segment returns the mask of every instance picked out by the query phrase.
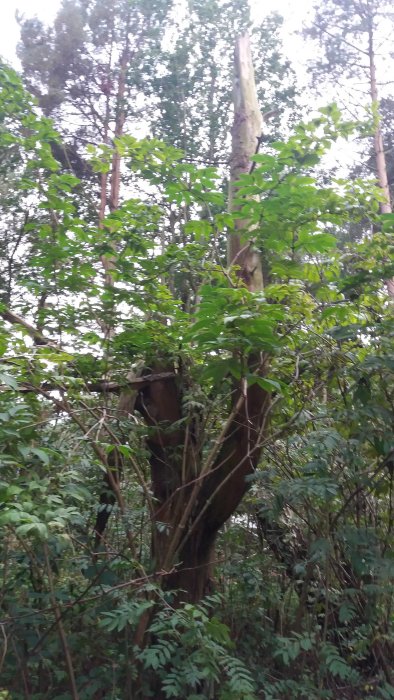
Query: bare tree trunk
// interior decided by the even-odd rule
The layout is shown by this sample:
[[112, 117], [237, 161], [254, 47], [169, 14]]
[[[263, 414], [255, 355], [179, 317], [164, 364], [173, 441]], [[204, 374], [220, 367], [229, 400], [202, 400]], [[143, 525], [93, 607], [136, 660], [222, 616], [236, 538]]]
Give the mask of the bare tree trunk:
[[[378, 182], [383, 194], [384, 199], [380, 204], [380, 209], [382, 214], [391, 214], [392, 210], [388, 180], [387, 170], [382, 133], [380, 124], [379, 113], [375, 124], [374, 145], [376, 168]], [[369, 68], [370, 76], [370, 92], [373, 106], [379, 106], [379, 101], [376, 74], [373, 27], [371, 26], [369, 30], [368, 41]], [[394, 279], [388, 279], [386, 284], [389, 295], [394, 298]]]
[[115, 141], [114, 148], [114, 152], [112, 164], [110, 202], [110, 210], [113, 211], [119, 207], [121, 164], [121, 157], [116, 144], [116, 139], [119, 139], [123, 134], [124, 127], [126, 116], [125, 100], [126, 96], [126, 84], [127, 70], [130, 58], [129, 33], [129, 28], [127, 22], [125, 43], [120, 62], [119, 73], [118, 87], [116, 105], [116, 119], [114, 137]]
[[[249, 36], [246, 34], [238, 38], [235, 53], [234, 100], [234, 123], [232, 131], [232, 151], [230, 163], [230, 178], [229, 207], [232, 212], [236, 209], [234, 202], [237, 192], [236, 183], [241, 175], [250, 172], [252, 164], [251, 158], [257, 151], [257, 147], [262, 134], [263, 120], [257, 100], [253, 65], [252, 61]], [[256, 253], [250, 240], [252, 231], [248, 242], [248, 223], [239, 219], [236, 223], [236, 232], [230, 235], [228, 241], [228, 265], [238, 265], [243, 273], [245, 283], [251, 291], [260, 291], [263, 287], [263, 281], [261, 261]]]

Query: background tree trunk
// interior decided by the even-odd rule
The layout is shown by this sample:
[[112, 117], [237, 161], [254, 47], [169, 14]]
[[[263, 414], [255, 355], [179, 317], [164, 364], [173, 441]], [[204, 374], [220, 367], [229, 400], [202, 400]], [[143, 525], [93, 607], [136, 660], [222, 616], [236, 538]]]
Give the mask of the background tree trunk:
[[[381, 214], [391, 214], [392, 210], [388, 180], [387, 168], [382, 134], [380, 121], [379, 106], [379, 100], [376, 76], [374, 40], [374, 32], [371, 22], [371, 26], [368, 36], [368, 52], [370, 80], [370, 89], [372, 105], [376, 107], [378, 112], [376, 120], [374, 139], [374, 146], [377, 178], [384, 198], [380, 205]], [[390, 297], [394, 298], [394, 279], [386, 279], [386, 286]]]

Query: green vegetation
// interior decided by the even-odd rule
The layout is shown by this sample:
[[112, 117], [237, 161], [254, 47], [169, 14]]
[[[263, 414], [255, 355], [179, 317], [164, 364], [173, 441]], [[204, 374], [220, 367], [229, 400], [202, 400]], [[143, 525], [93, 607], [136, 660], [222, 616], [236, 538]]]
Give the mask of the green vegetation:
[[[53, 29], [26, 21], [22, 26], [24, 77], [0, 64], [0, 283], [0, 640], [0, 700], [112, 700], [145, 699], [211, 700], [394, 699], [393, 567], [394, 483], [394, 320], [385, 282], [394, 278], [394, 213], [381, 213], [383, 192], [374, 179], [348, 178], [324, 170], [324, 158], [348, 138], [369, 139], [377, 124], [345, 120], [334, 103], [290, 129], [276, 121], [239, 181], [231, 213], [227, 201], [227, 108], [230, 98], [229, 44], [248, 21], [247, 5], [239, 0], [224, 5], [199, 1], [181, 23], [173, 52], [165, 46], [173, 17], [170, 2], [113, 3], [66, 0]], [[295, 110], [290, 69], [277, 44], [275, 16], [257, 30], [276, 37], [266, 47], [272, 78], [271, 105]], [[250, 288], [241, 256], [228, 264], [225, 241], [239, 229], [243, 248], [260, 255], [264, 284], [257, 292]], [[199, 41], [204, 48], [189, 59], [190, 91], [186, 96], [187, 72], [181, 73], [183, 121], [173, 111], [178, 65]], [[131, 135], [140, 94], [145, 98], [147, 138]], [[78, 40], [67, 75], [61, 57], [72, 30]], [[108, 66], [112, 84], [99, 94], [92, 76], [101, 76]], [[257, 60], [257, 86], [270, 80]], [[216, 131], [212, 106], [218, 99], [220, 129]], [[81, 127], [72, 128], [73, 103]], [[227, 45], [223, 33], [226, 20], [231, 28]]]

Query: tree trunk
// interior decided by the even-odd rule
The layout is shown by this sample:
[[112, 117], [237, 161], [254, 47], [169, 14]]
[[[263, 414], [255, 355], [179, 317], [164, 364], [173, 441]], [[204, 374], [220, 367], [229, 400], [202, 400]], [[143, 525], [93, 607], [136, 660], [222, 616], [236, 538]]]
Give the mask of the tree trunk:
[[[167, 573], [165, 580], [168, 587], [179, 590], [179, 600], [199, 601], [210, 590], [216, 536], [220, 528], [235, 511], [248, 487], [246, 477], [256, 470], [266, 430], [266, 422], [269, 409], [269, 395], [256, 384], [248, 387], [245, 379], [234, 387], [232, 404], [226, 424], [216, 439], [209, 455], [203, 460], [201, 449], [204, 437], [198, 424], [190, 422], [186, 427], [171, 429], [182, 417], [182, 377], [179, 373], [171, 382], [150, 384], [141, 393], [138, 406], [150, 427], [148, 446], [151, 453], [152, 490], [156, 507], [153, 517], [153, 557], [156, 569]], [[231, 169], [230, 206], [234, 210], [235, 183], [241, 173], [249, 172], [262, 127], [262, 118], [258, 107], [248, 35], [238, 38], [235, 54], [235, 107]], [[237, 266], [239, 275], [250, 291], [262, 290], [261, 260], [248, 239], [247, 222], [239, 220], [229, 242], [229, 263]], [[251, 358], [249, 371], [262, 375], [266, 372], [268, 357], [261, 355]], [[155, 367], [156, 372], [164, 367]]]
[[[230, 165], [230, 176], [229, 207], [232, 212], [236, 209], [234, 202], [237, 192], [236, 184], [241, 174], [250, 172], [252, 164], [251, 158], [256, 152], [262, 133], [263, 119], [258, 105], [249, 38], [246, 34], [238, 38], [235, 53], [234, 108], [234, 122], [232, 132], [232, 151]], [[236, 232], [230, 235], [228, 241], [228, 264], [239, 266], [246, 284], [251, 291], [259, 291], [263, 288], [263, 284], [261, 260], [254, 250], [249, 238], [248, 242], [248, 223], [240, 219], [236, 223]]]
[[[381, 214], [391, 214], [392, 210], [388, 180], [387, 170], [382, 133], [380, 123], [379, 112], [376, 121], [374, 136], [374, 146], [377, 178], [384, 198], [380, 205]], [[379, 100], [376, 76], [375, 56], [374, 45], [374, 31], [372, 25], [369, 30], [368, 39], [369, 68], [370, 76], [370, 91], [373, 107], [379, 107]], [[394, 298], [394, 279], [385, 280], [389, 296]]]

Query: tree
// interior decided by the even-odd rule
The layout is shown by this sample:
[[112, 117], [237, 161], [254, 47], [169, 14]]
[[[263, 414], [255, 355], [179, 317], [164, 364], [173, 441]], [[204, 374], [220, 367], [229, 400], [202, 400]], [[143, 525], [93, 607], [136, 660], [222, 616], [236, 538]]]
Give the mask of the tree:
[[[89, 148], [91, 173], [110, 174], [119, 155], [127, 184], [116, 208], [106, 207], [104, 218], [91, 216], [83, 198], [93, 194], [53, 158], [53, 144], [63, 143], [51, 121], [43, 117], [15, 74], [3, 66], [0, 98], [1, 140], [12, 201], [29, 210], [19, 257], [28, 252], [13, 294], [2, 304], [0, 422], [2, 474], [1, 600], [6, 636], [4, 688], [10, 694], [101, 699], [105, 697], [211, 697], [251, 700], [255, 694], [296, 698], [330, 693], [391, 692], [390, 647], [392, 508], [392, 320], [381, 302], [381, 280], [394, 274], [389, 250], [393, 218], [378, 214], [379, 192], [373, 184], [315, 177], [321, 158], [337, 140], [358, 132], [359, 124], [344, 121], [334, 104], [310, 122], [299, 124], [288, 139], [264, 145], [245, 36], [239, 43], [229, 208], [216, 169], [186, 162], [182, 152], [153, 138], [137, 139], [124, 132], [113, 143]], [[344, 226], [367, 217], [380, 229], [374, 238], [337, 249], [335, 239]], [[168, 236], [170, 212], [174, 212], [173, 239]]]
[[[393, 170], [393, 144], [392, 140], [394, 111], [394, 100], [390, 97], [385, 97], [380, 100], [381, 127], [387, 170], [388, 184], [390, 191], [390, 200], [393, 196], [394, 175]], [[368, 160], [355, 167], [354, 171], [356, 176], [368, 176], [375, 173], [376, 167], [373, 147], [371, 146], [370, 152]]]
[[[250, 9], [245, 0], [207, 2], [181, 3], [178, 10], [168, 3], [152, 1], [131, 4], [120, 1], [109, 9], [101, 0], [91, 3], [75, 0], [67, 0], [60, 10], [52, 28], [47, 28], [37, 19], [21, 19], [21, 40], [18, 51], [22, 64], [26, 86], [37, 96], [46, 114], [53, 117], [66, 142], [66, 150], [57, 148], [55, 156], [83, 180], [89, 175], [85, 157], [87, 144], [110, 143], [123, 129], [122, 120], [128, 129], [144, 130], [183, 150], [188, 159], [206, 164], [227, 163], [228, 134], [232, 116], [232, 54], [235, 38], [250, 25]], [[294, 109], [294, 77], [289, 64], [278, 52], [281, 17], [273, 15], [254, 28], [253, 39], [258, 59], [257, 81], [264, 111], [275, 112], [271, 119], [277, 128], [284, 108]], [[121, 69], [122, 55], [128, 70]], [[206, 55], [211, 55], [213, 60], [207, 63]], [[114, 198], [108, 193], [108, 202]]]
[[[134, 6], [132, 17], [126, 4], [106, 11], [100, 2], [89, 5], [79, 2], [64, 4], [51, 30], [46, 30], [35, 20], [22, 22], [22, 39], [20, 53], [27, 85], [37, 94], [46, 113], [52, 114], [64, 133], [69, 129], [62, 115], [70, 109], [80, 118], [80, 128], [62, 156], [62, 147], [52, 144], [52, 152], [67, 169], [82, 177], [82, 185], [87, 182], [90, 199], [95, 177], [78, 142], [89, 142], [90, 147], [100, 139], [105, 143], [96, 151], [96, 168], [100, 173], [100, 202], [98, 214], [99, 227], [103, 232], [100, 255], [105, 272], [105, 286], [108, 297], [112, 296], [114, 262], [119, 252], [117, 242], [106, 243], [106, 215], [109, 211], [116, 218], [121, 200], [120, 175], [122, 157], [127, 157], [127, 149], [119, 143], [123, 132], [133, 113], [133, 102], [139, 97], [158, 106], [160, 112], [153, 130], [155, 134], [164, 135], [174, 146], [183, 146], [187, 158], [217, 160], [219, 150], [225, 154], [225, 142], [229, 124], [231, 83], [230, 72], [231, 61], [229, 48], [239, 28], [249, 23], [249, 9], [243, 1], [228, 6], [207, 6], [205, 2], [195, 4], [179, 27], [178, 49], [160, 52], [160, 41], [165, 39], [164, 7], [171, 18], [171, 7], [144, 3]], [[285, 104], [289, 103], [294, 92], [292, 88], [283, 89], [280, 83], [289, 74], [289, 66], [281, 60], [277, 47], [278, 17], [272, 17], [260, 30], [259, 39], [266, 36], [261, 61], [261, 80], [265, 79], [269, 66], [275, 66], [278, 83], [272, 93], [286, 95]], [[108, 467], [100, 500], [101, 507], [95, 527], [99, 542], [103, 535], [117, 489], [111, 470], [119, 467], [125, 458], [115, 450], [107, 457]], [[164, 250], [168, 240], [174, 243], [187, 241], [184, 231], [192, 214], [193, 198], [182, 208], [165, 201], [168, 220], [168, 233], [161, 230], [160, 243]], [[169, 283], [186, 308], [194, 304], [196, 291], [190, 284], [188, 275], [173, 275]], [[112, 302], [107, 302], [100, 313], [100, 326], [108, 339], [114, 332]], [[147, 51], [156, 58], [144, 71], [144, 88], [142, 92], [141, 69], [129, 65], [132, 53], [143, 56]], [[112, 87], [104, 96], [97, 93], [97, 76], [104, 76], [111, 76]], [[178, 127], [172, 111], [175, 104], [179, 107], [179, 96], [184, 94], [183, 121]], [[136, 177], [127, 179], [129, 185], [137, 186], [140, 173], [137, 158]], [[204, 56], [210, 52], [216, 53], [216, 61], [207, 66]], [[176, 439], [185, 440], [181, 430], [177, 436], [171, 435], [170, 446], [173, 451]], [[68, 66], [63, 59], [72, 44], [74, 52]], [[184, 74], [179, 69], [179, 49], [185, 62]], [[161, 391], [169, 391], [170, 382], [167, 377]], [[180, 405], [179, 392], [176, 388], [173, 400]], [[40, 37], [44, 32], [46, 38], [44, 47]], [[150, 23], [143, 22], [146, 15], [150, 18]], [[124, 414], [123, 401], [119, 413]], [[173, 417], [180, 408], [173, 408]], [[114, 139], [115, 149], [110, 148]]]
[[[86, 162], [86, 149], [88, 145], [100, 143], [107, 147], [138, 119], [140, 123], [148, 107], [145, 87], [156, 71], [156, 61], [160, 53], [160, 45], [173, 9], [171, 3], [160, 1], [131, 3], [120, 0], [109, 5], [101, 0], [91, 3], [84, 0], [64, 0], [52, 28], [46, 28], [40, 20], [20, 18], [21, 40], [18, 50], [27, 87], [37, 98], [45, 114], [52, 116], [65, 138], [63, 146], [53, 144], [53, 153], [67, 171], [71, 172], [83, 181], [91, 181], [93, 175]], [[119, 204], [121, 156], [115, 149], [110, 171], [100, 173], [100, 202], [97, 215], [100, 221], [104, 218], [106, 210], [115, 210]], [[87, 210], [95, 217], [95, 196]]]
[[[172, 586], [187, 590], [192, 599], [199, 600], [207, 589], [213, 557], [213, 546], [219, 529], [234, 511], [247, 487], [246, 477], [257, 465], [262, 443], [268, 408], [268, 393], [257, 382], [248, 389], [243, 381], [235, 383], [231, 403], [231, 410], [220, 433], [205, 458], [197, 423], [168, 437], [161, 429], [151, 443], [152, 456], [153, 494], [158, 505], [154, 517], [165, 524], [164, 536], [158, 537], [154, 547], [154, 558], [160, 568], [171, 569], [178, 558], [183, 562], [183, 571], [172, 577]], [[248, 37], [243, 35], [238, 41], [235, 62], [235, 115], [234, 120], [231, 180], [234, 186], [241, 174], [250, 171], [251, 159], [263, 126], [257, 103]], [[168, 425], [182, 420], [181, 397], [184, 390], [179, 384], [179, 378], [173, 379], [173, 388], [158, 384], [152, 386], [147, 397], [153, 410], [145, 413], [147, 418], [151, 412], [155, 417], [154, 424]], [[230, 236], [229, 265], [237, 264], [240, 268], [240, 276], [246, 283], [247, 289], [252, 292], [262, 291], [262, 275], [257, 257], [241, 235], [235, 233]], [[251, 372], [264, 375], [267, 362], [265, 354], [259, 354], [249, 359]], [[236, 225], [242, 233], [246, 225], [240, 220]], [[169, 475], [163, 474], [163, 468], [168, 470]]]
[[[323, 52], [323, 58], [314, 62], [316, 74], [330, 75], [330, 79], [341, 79], [345, 76], [351, 80], [360, 79], [369, 95], [374, 124], [373, 132], [376, 176], [382, 192], [381, 211], [388, 214], [392, 212], [385, 154], [382, 134], [376, 65], [377, 51], [376, 46], [382, 33], [384, 37], [386, 18], [392, 19], [391, 4], [380, 0], [368, 0], [364, 2], [349, 0], [334, 0], [323, 7], [315, 7], [315, 17], [312, 25], [305, 34], [319, 40]], [[394, 280], [387, 280], [386, 284], [390, 296], [394, 296]]]
[[[172, 352], [165, 351], [156, 358], [148, 348], [145, 370], [140, 382], [142, 390], [134, 402], [149, 427], [147, 442], [150, 453], [152, 496], [146, 492], [151, 508], [150, 514], [157, 526], [153, 528], [153, 559], [158, 570], [171, 571], [178, 560], [182, 561], [182, 569], [170, 576], [171, 585], [186, 590], [191, 599], [199, 600], [207, 589], [214, 541], [219, 528], [233, 511], [248, 486], [244, 476], [257, 464], [268, 396], [267, 392], [257, 382], [247, 390], [243, 378], [239, 387], [235, 386], [229, 415], [208, 453], [204, 455], [202, 427], [197, 416], [183, 412], [187, 382], [180, 368], [176, 369]], [[255, 149], [261, 126], [259, 118], [249, 134], [248, 122], [253, 117], [249, 105], [254, 88], [249, 57], [249, 72], [245, 78], [239, 73], [239, 111], [236, 115], [236, 129], [247, 126], [248, 144], [245, 151], [242, 134], [234, 136], [234, 178], [249, 168], [249, 160]], [[59, 177], [58, 186], [68, 186], [70, 180], [54, 175], [42, 188], [47, 195], [53, 235], [68, 230], [78, 235], [72, 220], [73, 208], [57, 200], [53, 187]], [[115, 462], [109, 459], [98, 443], [92, 442], [93, 449], [105, 468], [107, 485], [116, 496], [119, 507], [125, 511], [119, 483], [124, 452], [114, 444]], [[191, 206], [194, 200], [210, 202], [209, 192], [204, 196], [204, 188], [212, 183], [212, 172], [187, 170], [195, 181], [194, 187], [186, 186], [180, 196], [187, 197]], [[117, 294], [112, 278], [113, 266], [119, 261], [118, 246], [110, 244], [110, 264], [106, 268], [106, 280], [103, 290], [104, 310], [107, 296]], [[243, 253], [241, 239], [237, 236], [236, 264], [241, 263], [241, 279], [255, 274], [248, 268], [250, 256]], [[252, 361], [253, 371], [264, 374], [266, 361], [259, 353]], [[111, 229], [113, 221], [119, 220], [120, 208], [100, 222], [100, 226]], [[2, 317], [18, 325], [18, 318], [5, 310]], [[220, 289], [208, 285], [205, 295], [220, 294]], [[40, 329], [32, 333], [35, 340], [39, 339]], [[111, 338], [105, 329], [104, 343]], [[248, 56], [247, 46], [241, 50]], [[161, 319], [153, 325], [162, 326]], [[69, 417], [76, 418], [72, 409]], [[242, 64], [238, 58], [238, 72]], [[133, 456], [126, 451], [133, 464]], [[123, 406], [121, 411], [132, 410]], [[115, 305], [110, 302], [111, 313]], [[240, 293], [245, 294], [241, 285]]]

